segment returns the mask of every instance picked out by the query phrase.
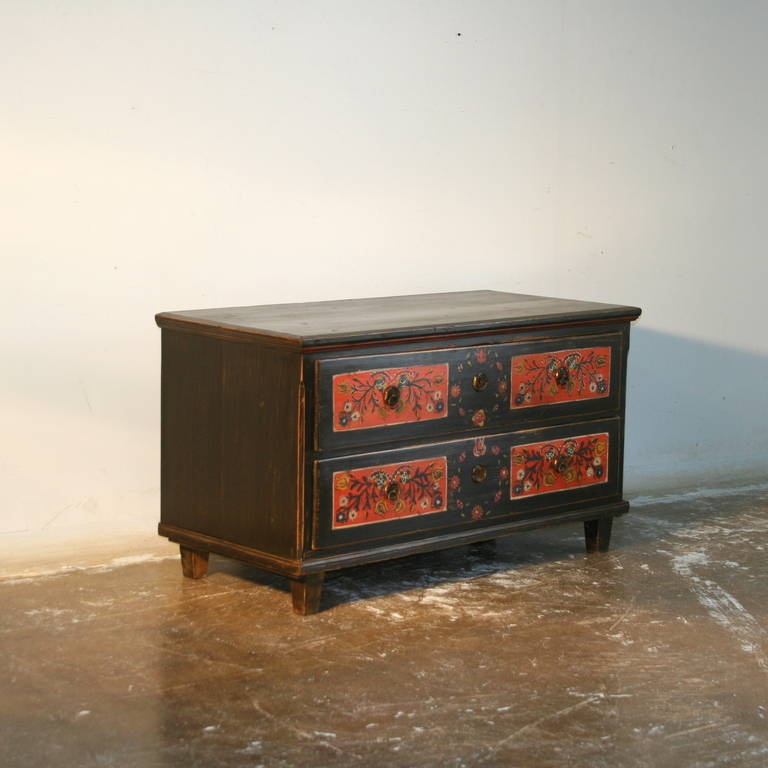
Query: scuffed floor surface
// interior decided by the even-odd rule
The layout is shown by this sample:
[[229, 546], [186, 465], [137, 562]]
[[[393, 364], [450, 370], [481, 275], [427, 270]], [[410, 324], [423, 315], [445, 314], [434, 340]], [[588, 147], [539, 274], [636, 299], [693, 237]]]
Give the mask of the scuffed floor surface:
[[501, 540], [494, 555], [462, 548], [328, 575], [321, 615], [303, 618], [292, 615], [285, 581], [225, 559], [212, 557], [210, 575], [199, 583], [182, 579], [178, 562], [170, 559], [0, 582], [0, 766], [19, 766], [407, 766], [444, 768], [464, 766], [757, 766], [768, 766], [768, 488], [757, 486], [742, 492], [645, 499], [615, 524], [612, 553], [586, 557], [580, 525], [557, 528]]

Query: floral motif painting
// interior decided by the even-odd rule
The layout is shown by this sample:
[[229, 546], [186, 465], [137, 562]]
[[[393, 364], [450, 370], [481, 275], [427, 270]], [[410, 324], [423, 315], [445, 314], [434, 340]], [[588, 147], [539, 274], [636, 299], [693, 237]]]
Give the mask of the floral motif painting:
[[447, 457], [438, 457], [429, 459], [375, 466], [333, 473], [333, 497], [334, 513], [332, 527], [338, 529], [381, 522], [388, 520], [442, 512], [446, 510], [447, 488]]
[[[449, 508], [457, 510], [461, 518], [466, 518], [476, 521], [489, 516], [495, 511], [500, 503], [504, 503], [508, 496], [506, 489], [509, 483], [509, 470], [508, 457], [498, 440], [492, 439], [490, 446], [484, 436], [473, 439], [471, 450], [464, 450], [449, 463], [448, 491], [449, 495]], [[483, 467], [482, 498], [478, 498], [478, 492], [481, 487], [476, 484], [472, 477], [473, 471], [478, 466]]]
[[510, 498], [514, 499], [607, 482], [608, 478], [608, 455], [609, 437], [606, 432], [563, 439], [515, 446], [510, 453]]
[[[333, 379], [333, 431], [344, 431], [441, 418], [447, 416], [448, 364], [438, 364], [360, 371], [335, 375]], [[396, 402], [387, 403], [387, 393], [390, 388], [396, 388]]]
[[[506, 372], [508, 363], [502, 359], [497, 348], [492, 345], [470, 348], [459, 361], [452, 366], [452, 382], [448, 395], [451, 413], [455, 412], [466, 425], [475, 428], [484, 428], [491, 425], [505, 410], [509, 384]], [[476, 392], [471, 381], [476, 374], [486, 378], [482, 390]]]
[[610, 393], [611, 347], [594, 347], [513, 356], [512, 362], [510, 407], [514, 409], [540, 405], [603, 397]]

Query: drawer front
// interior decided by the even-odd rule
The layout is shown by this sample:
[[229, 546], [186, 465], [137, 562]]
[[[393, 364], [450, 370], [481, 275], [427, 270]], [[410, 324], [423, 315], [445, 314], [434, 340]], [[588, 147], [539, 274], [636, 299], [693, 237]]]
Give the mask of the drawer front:
[[607, 397], [611, 391], [611, 361], [612, 351], [610, 346], [605, 346], [526, 353], [513, 355], [511, 363], [511, 382], [512, 386], [511, 409], [518, 409], [551, 404]]
[[622, 348], [620, 333], [539, 341], [485, 345], [409, 353], [319, 360], [316, 365], [315, 445], [316, 449], [344, 447], [470, 431], [510, 429], [529, 421], [617, 410], [620, 402]]
[[620, 418], [513, 432], [380, 452], [315, 461], [315, 504], [313, 526], [313, 546], [317, 549], [415, 534], [433, 529], [494, 524], [511, 515], [532, 516], [562, 506], [615, 496], [620, 492], [619, 460], [621, 452]]

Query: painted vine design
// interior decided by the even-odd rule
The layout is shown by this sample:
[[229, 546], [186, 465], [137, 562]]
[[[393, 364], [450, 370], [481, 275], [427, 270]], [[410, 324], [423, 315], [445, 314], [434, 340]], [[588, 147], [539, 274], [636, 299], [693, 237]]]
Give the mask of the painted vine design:
[[511, 498], [518, 498], [523, 496], [549, 492], [575, 486], [607, 481], [607, 456], [608, 434], [601, 434], [563, 440], [515, 447], [512, 451], [511, 464], [512, 479]]
[[[515, 389], [513, 400], [513, 407], [523, 407], [534, 404], [534, 400], [550, 402], [554, 400], [567, 400], [601, 396], [607, 393], [608, 387], [610, 356], [610, 347], [593, 349], [573, 350], [554, 352], [543, 356], [534, 354], [521, 356], [513, 358], [513, 382]], [[558, 384], [558, 377], [568, 379], [564, 385]]]
[[[433, 366], [419, 366], [358, 372], [334, 377], [334, 414], [336, 421], [334, 428], [351, 429], [367, 426], [376, 426], [401, 421], [420, 420], [424, 418], [437, 418], [445, 414], [445, 398], [447, 390], [447, 364]], [[398, 386], [400, 398], [396, 405], [390, 406], [385, 403], [385, 392], [389, 386]]]
[[439, 459], [347, 471], [334, 474], [334, 528], [373, 522], [400, 517], [406, 517], [445, 510], [446, 486], [446, 459]]

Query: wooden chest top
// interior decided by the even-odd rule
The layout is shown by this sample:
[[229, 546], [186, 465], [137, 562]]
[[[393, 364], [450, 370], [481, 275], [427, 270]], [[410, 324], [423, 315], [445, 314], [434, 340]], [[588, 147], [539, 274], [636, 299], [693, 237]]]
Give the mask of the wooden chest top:
[[315, 347], [335, 344], [375, 342], [387, 340], [469, 333], [474, 331], [539, 326], [552, 326], [612, 320], [634, 320], [642, 311], [636, 307], [484, 290], [361, 299], [222, 308], [159, 313], [156, 317], [158, 325], [169, 328], [195, 327], [199, 331], [234, 337], [249, 335], [269, 336], [290, 346]]

